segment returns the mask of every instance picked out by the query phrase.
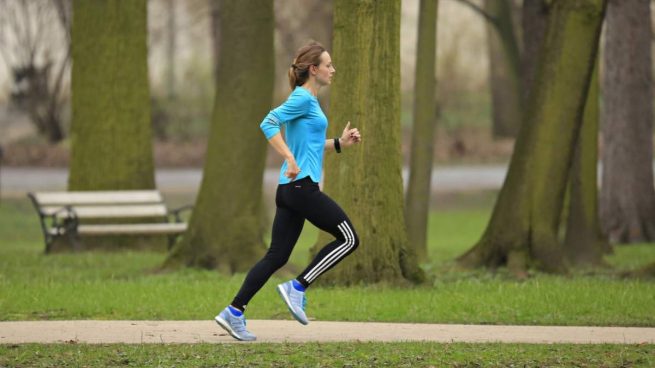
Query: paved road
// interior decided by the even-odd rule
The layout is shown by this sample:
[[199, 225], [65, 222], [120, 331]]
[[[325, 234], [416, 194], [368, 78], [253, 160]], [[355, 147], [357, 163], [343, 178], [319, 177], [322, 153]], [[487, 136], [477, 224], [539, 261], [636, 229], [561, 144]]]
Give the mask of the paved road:
[[[491, 166], [438, 167], [433, 170], [432, 183], [432, 191], [461, 191], [485, 189], [498, 189], [502, 184], [507, 170], [507, 166], [497, 165]], [[66, 186], [68, 173], [66, 169], [12, 168], [0, 168], [0, 188], [3, 194], [23, 194], [28, 191], [45, 190], [65, 190]], [[163, 191], [196, 191], [202, 178], [200, 169], [157, 169], [156, 174], [156, 180], [158, 188]], [[265, 187], [275, 187], [279, 171], [275, 169], [268, 169], [265, 173]], [[406, 181], [407, 175], [405, 171], [404, 176]]]
[[[486, 342], [525, 343], [624, 344], [655, 344], [655, 328], [613, 327], [509, 326], [432, 324], [342, 322], [313, 321], [306, 327], [294, 321], [266, 320], [248, 320], [248, 328], [258, 336], [258, 342], [309, 342], [362, 341], [431, 341], [444, 343], [457, 342], [481, 343]], [[236, 342], [211, 320], [207, 321], [36, 321], [0, 322], [0, 344], [35, 343], [127, 343], [131, 344], [152, 343], [229, 343]]]

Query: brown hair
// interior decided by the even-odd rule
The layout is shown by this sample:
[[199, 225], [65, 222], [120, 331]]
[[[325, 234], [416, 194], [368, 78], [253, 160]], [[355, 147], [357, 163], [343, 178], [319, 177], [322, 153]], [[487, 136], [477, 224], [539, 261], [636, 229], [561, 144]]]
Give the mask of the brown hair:
[[290, 86], [292, 90], [297, 86], [303, 85], [309, 78], [309, 70], [311, 65], [318, 66], [321, 61], [320, 57], [326, 50], [321, 44], [315, 41], [312, 41], [297, 50], [292, 64], [288, 73]]

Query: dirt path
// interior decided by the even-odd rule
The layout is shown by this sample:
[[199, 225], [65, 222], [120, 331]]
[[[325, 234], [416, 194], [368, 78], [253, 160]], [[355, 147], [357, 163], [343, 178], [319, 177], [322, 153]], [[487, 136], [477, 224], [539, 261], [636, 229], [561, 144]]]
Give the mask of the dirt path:
[[[303, 326], [294, 321], [266, 320], [248, 320], [248, 328], [258, 336], [258, 342], [282, 342], [395, 341], [473, 342], [538, 343], [572, 343], [655, 344], [655, 328], [613, 327], [509, 326], [387, 323], [339, 322], [312, 321], [308, 326]], [[235, 341], [210, 319], [209, 321], [34, 321], [0, 322], [0, 344], [35, 343], [128, 343], [132, 344], [149, 343], [231, 343]]]

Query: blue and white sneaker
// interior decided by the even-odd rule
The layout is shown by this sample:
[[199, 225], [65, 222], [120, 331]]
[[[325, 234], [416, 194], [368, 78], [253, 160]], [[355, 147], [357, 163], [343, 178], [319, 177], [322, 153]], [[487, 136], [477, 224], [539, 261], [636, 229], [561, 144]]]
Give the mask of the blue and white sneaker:
[[215, 321], [233, 337], [238, 340], [245, 341], [252, 341], [256, 340], [256, 336], [246, 330], [246, 320], [244, 314], [233, 308], [232, 309], [228, 306], [215, 317]]
[[[286, 304], [289, 310], [295, 319], [303, 325], [307, 325], [309, 322], [307, 319], [305, 312], [306, 300], [304, 289], [297, 281], [291, 280], [282, 284], [277, 285], [277, 290], [280, 295]], [[296, 285], [294, 285], [294, 281], [295, 281]]]

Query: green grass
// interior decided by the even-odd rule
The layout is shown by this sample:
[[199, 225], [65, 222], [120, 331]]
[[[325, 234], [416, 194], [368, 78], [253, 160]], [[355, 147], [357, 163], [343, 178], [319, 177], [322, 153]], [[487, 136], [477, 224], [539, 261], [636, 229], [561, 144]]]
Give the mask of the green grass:
[[447, 344], [425, 343], [370, 343], [352, 342], [345, 343], [267, 344], [232, 344], [212, 345], [208, 344], [168, 345], [33, 345], [0, 346], [0, 366], [6, 367], [115, 366], [207, 367], [211, 366], [232, 367], [378, 367], [384, 366], [401, 367], [613, 367], [652, 367], [655, 363], [654, 345], [538, 345], [516, 344], [465, 344], [461, 343]]
[[[613, 271], [588, 271], [570, 276], [557, 276], [535, 273], [526, 281], [515, 281], [504, 272], [458, 271], [452, 259], [467, 249], [478, 239], [486, 224], [494, 193], [479, 193], [445, 198], [439, 208], [431, 214], [429, 238], [431, 261], [423, 264], [431, 279], [427, 284], [411, 288], [389, 285], [358, 285], [351, 287], [315, 287], [309, 294], [309, 316], [321, 320], [336, 320], [500, 324], [655, 326], [655, 282], [621, 278]], [[153, 272], [165, 259], [165, 253], [156, 251], [90, 252], [45, 255], [37, 218], [27, 200], [5, 200], [0, 204], [0, 320], [93, 319], [155, 319], [168, 320], [207, 319], [231, 299], [243, 280], [244, 274], [230, 276], [211, 271], [191, 269], [162, 274]], [[257, 319], [287, 319], [287, 315], [271, 285], [294, 274], [287, 270], [274, 277], [251, 302], [248, 316]], [[634, 269], [655, 259], [655, 247], [649, 244], [618, 247], [608, 260], [617, 270]], [[297, 270], [307, 261], [309, 247], [315, 242], [317, 231], [308, 225], [291, 260]], [[391, 299], [408, 303], [388, 303]]]
[[[452, 261], [476, 241], [486, 224], [494, 193], [477, 193], [440, 196], [437, 210], [430, 217], [430, 261], [423, 264], [432, 280], [425, 285], [411, 288], [388, 285], [362, 285], [351, 287], [313, 288], [309, 296], [309, 316], [322, 320], [561, 325], [618, 325], [655, 326], [655, 287], [652, 282], [622, 279], [608, 270], [580, 273], [571, 278], [537, 273], [523, 283], [512, 279], [502, 271], [494, 273], [457, 271]], [[229, 276], [210, 271], [190, 269], [164, 274], [152, 272], [164, 261], [165, 253], [153, 251], [91, 252], [45, 255], [36, 217], [27, 200], [3, 200], [0, 206], [0, 320], [97, 319], [208, 319], [231, 298], [239, 287], [244, 274]], [[109, 366], [140, 366], [311, 367], [358, 367], [381, 366], [406, 367], [524, 367], [650, 367], [655, 365], [654, 345], [575, 345], [392, 343], [346, 343], [267, 344], [96, 345], [74, 344], [36, 344], [0, 345], [0, 367]], [[655, 246], [644, 244], [618, 248], [608, 260], [617, 270], [634, 269], [655, 259]], [[249, 318], [289, 319], [271, 287], [265, 287], [250, 304]], [[307, 225], [291, 261], [298, 268], [307, 261], [309, 247], [316, 241], [317, 231]], [[282, 279], [276, 275], [269, 286]], [[184, 203], [183, 199], [173, 198], [172, 202]], [[389, 304], [389, 300], [409, 302]]]

